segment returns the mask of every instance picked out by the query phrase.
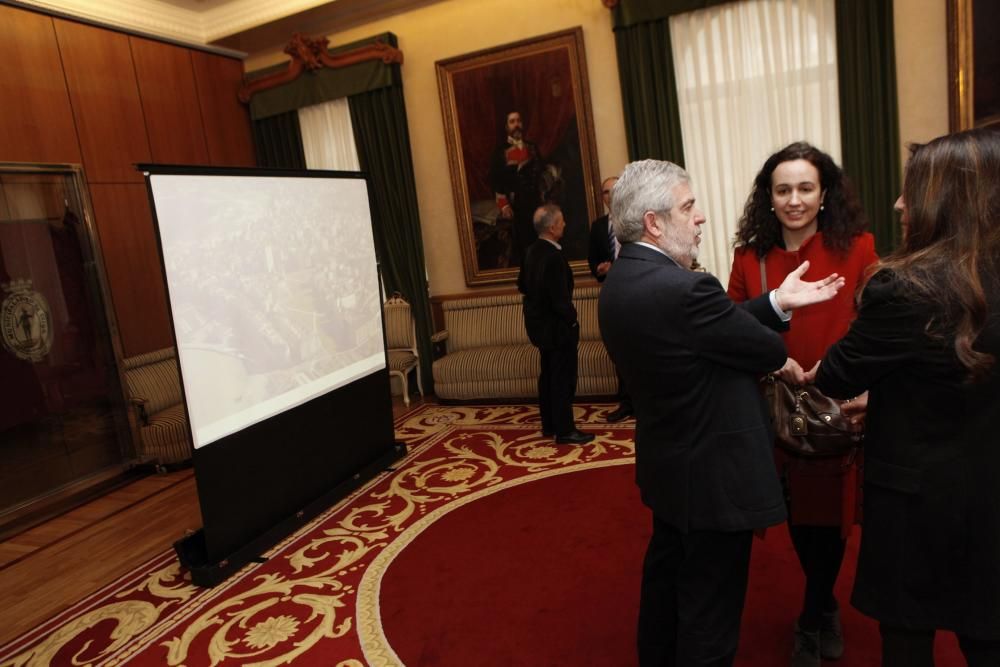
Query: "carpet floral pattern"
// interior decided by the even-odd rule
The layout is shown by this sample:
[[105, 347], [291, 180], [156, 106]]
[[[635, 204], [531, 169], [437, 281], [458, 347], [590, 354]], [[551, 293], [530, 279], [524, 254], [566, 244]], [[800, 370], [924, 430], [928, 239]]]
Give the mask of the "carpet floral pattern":
[[171, 552], [160, 555], [30, 632], [0, 648], [0, 667], [33, 667], [43, 665], [165, 665], [190, 667], [235, 664], [267, 667], [290, 664], [353, 667], [401, 664], [381, 629], [378, 598], [381, 576], [394, 557], [426, 527], [455, 508], [505, 488], [585, 468], [630, 464], [634, 458], [631, 422], [608, 427], [605, 418], [612, 405], [576, 405], [576, 420], [599, 436], [586, 446], [561, 446], [541, 435], [537, 409], [531, 406], [427, 406], [403, 416], [396, 424], [396, 438], [409, 446], [406, 457], [269, 551], [265, 562], [252, 564], [212, 590], [194, 586]]

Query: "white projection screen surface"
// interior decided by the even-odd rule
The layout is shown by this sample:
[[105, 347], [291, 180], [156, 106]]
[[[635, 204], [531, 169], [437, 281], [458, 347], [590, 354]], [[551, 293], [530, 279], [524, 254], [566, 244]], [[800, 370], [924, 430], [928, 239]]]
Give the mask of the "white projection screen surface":
[[385, 368], [379, 284], [366, 180], [359, 177], [315, 177], [152, 174], [148, 176], [159, 234], [180, 365], [195, 448], [203, 446]]

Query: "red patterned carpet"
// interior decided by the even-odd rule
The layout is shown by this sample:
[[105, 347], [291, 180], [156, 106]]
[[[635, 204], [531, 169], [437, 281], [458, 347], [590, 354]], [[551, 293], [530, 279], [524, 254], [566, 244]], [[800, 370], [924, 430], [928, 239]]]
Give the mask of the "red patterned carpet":
[[[397, 421], [397, 437], [411, 446], [405, 459], [266, 554], [269, 560], [246, 568], [213, 590], [194, 588], [169, 551], [0, 649], [0, 667], [47, 665], [316, 665], [344, 667], [380, 666], [634, 665], [633, 642], [641, 561], [650, 522], [632, 482], [632, 423], [608, 426], [602, 420], [610, 405], [577, 405], [577, 420], [600, 436], [585, 447], [556, 446], [539, 434], [537, 410], [530, 406], [424, 406]], [[738, 666], [769, 667], [788, 663], [791, 627], [803, 586], [785, 530], [777, 527], [755, 549]], [[844, 605], [848, 654], [838, 664], [848, 667], [878, 665], [876, 625]], [[938, 667], [963, 665], [950, 636], [938, 641]], [[847, 600], [857, 544], [854, 538], [839, 586], [840, 599]]]

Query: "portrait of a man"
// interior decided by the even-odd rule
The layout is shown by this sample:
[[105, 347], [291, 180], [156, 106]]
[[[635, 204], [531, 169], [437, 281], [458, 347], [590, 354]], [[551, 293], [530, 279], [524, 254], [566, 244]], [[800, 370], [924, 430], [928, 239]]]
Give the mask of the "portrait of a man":
[[[497, 248], [493, 252], [497, 253], [493, 263], [509, 266], [520, 266], [526, 248], [537, 238], [532, 222], [534, 211], [544, 203], [553, 202], [559, 194], [556, 190], [560, 172], [558, 166], [546, 163], [540, 154], [536, 144], [524, 138], [523, 122], [520, 111], [509, 111], [505, 117], [505, 140], [494, 152], [490, 169], [490, 179], [495, 195], [497, 213], [496, 226], [509, 227], [510, 243]], [[492, 259], [485, 248], [477, 248], [481, 265]]]
[[564, 253], [576, 271], [585, 272], [589, 223], [598, 209], [597, 169], [587, 88], [579, 73], [584, 72], [582, 34], [575, 30], [439, 62], [438, 67], [456, 208], [468, 285], [514, 281], [526, 250], [537, 238], [531, 220], [536, 209], [543, 204], [557, 204], [564, 213], [567, 228], [562, 243]]

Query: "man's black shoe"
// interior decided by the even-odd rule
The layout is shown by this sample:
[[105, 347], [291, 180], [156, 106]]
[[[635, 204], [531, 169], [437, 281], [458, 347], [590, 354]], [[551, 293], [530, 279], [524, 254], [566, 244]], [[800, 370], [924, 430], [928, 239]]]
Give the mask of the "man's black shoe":
[[551, 437], [555, 435], [553, 431], [544, 429], [541, 432], [544, 438], [545, 437]]
[[633, 414], [631, 407], [621, 405], [606, 416], [606, 421], [610, 423], [620, 422], [629, 417]]
[[565, 434], [556, 436], [556, 444], [569, 444], [582, 445], [591, 442], [595, 437], [593, 434], [587, 433], [575, 429]]

